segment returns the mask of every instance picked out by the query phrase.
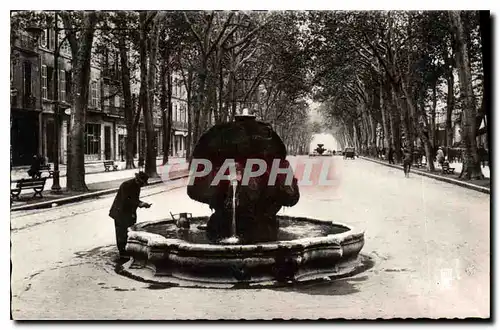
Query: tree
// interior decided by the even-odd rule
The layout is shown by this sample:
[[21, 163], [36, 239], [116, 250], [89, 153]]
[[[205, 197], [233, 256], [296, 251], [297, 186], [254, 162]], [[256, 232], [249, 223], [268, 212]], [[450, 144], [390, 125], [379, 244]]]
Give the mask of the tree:
[[476, 121], [477, 111], [473, 91], [469, 59], [462, 21], [459, 11], [451, 11], [449, 14], [457, 45], [457, 61], [458, 65], [461, 95], [463, 106], [463, 111], [461, 135], [463, 147], [463, 167], [461, 175], [466, 179], [480, 179], [484, 178], [481, 170], [476, 141], [477, 131]]
[[[72, 63], [73, 73], [72, 86], [71, 90], [74, 91], [73, 104], [70, 121], [67, 174], [67, 189], [71, 191], [88, 191], [85, 181], [84, 138], [88, 100], [90, 73], [90, 66], [95, 28], [98, 20], [98, 16], [96, 12], [92, 11], [84, 12], [63, 12], [61, 14], [72, 55]], [[76, 27], [81, 25], [81, 31]]]

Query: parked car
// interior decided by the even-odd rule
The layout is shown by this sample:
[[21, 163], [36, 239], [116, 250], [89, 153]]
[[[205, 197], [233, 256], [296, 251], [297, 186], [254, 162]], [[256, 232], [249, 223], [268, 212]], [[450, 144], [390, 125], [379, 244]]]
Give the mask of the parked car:
[[350, 158], [351, 159], [355, 159], [355, 149], [350, 147], [346, 147], [344, 151], [344, 159]]

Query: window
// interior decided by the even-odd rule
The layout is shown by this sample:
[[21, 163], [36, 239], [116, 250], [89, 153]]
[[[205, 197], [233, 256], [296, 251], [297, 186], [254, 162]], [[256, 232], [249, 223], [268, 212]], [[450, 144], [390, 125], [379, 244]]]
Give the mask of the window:
[[91, 83], [91, 107], [95, 108], [99, 108], [99, 88], [98, 81], [94, 80]]
[[[71, 54], [70, 49], [69, 42], [66, 40], [61, 44], [60, 49], [60, 53], [64, 55], [69, 55]], [[63, 40], [64, 36], [60, 35], [59, 34], [60, 43]]]
[[41, 71], [42, 85], [42, 98], [44, 99], [48, 99], [48, 91], [47, 84], [48, 86], [47, 73], [47, 67], [46, 65], [42, 65]]
[[59, 100], [63, 102], [66, 102], [66, 80], [65, 73], [67, 73], [63, 70], [60, 70], [59, 79], [59, 84], [58, 88], [59, 92]]
[[46, 48], [47, 46], [48, 35], [48, 31], [46, 28], [42, 33], [40, 37], [40, 46]]
[[47, 75], [47, 98], [49, 99], [53, 99], [53, 80], [53, 75], [54, 71], [52, 67], [48, 66], [46, 67]]
[[99, 124], [86, 124], [85, 131], [85, 154], [92, 155], [99, 154], [100, 152], [100, 146], [101, 128]]
[[72, 72], [70, 71], [66, 71], [65, 75], [66, 93], [66, 101], [69, 102], [71, 101], [71, 95], [72, 77]]
[[24, 88], [24, 96], [27, 97], [31, 97], [32, 91], [32, 77], [31, 72], [32, 74], [32, 69], [31, 62], [27, 61], [26, 60], [23, 64], [23, 74], [24, 84], [23, 82]]
[[109, 106], [109, 85], [104, 85], [104, 98], [103, 103], [104, 101], [104, 106]]
[[115, 95], [114, 100], [114, 106], [117, 108], [121, 107], [120, 106], [120, 99], [119, 95]]
[[51, 50], [55, 49], [55, 31], [53, 29], [49, 29], [48, 31], [49, 47]]
[[177, 104], [174, 104], [173, 111], [173, 121], [177, 121]]

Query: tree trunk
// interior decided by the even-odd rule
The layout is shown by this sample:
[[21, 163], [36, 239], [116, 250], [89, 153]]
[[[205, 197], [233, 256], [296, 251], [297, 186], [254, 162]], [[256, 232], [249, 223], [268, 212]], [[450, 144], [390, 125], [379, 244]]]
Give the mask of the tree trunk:
[[131, 93], [130, 74], [130, 70], [128, 65], [127, 50], [124, 37], [122, 36], [119, 40], [119, 48], [121, 68], [121, 80], [125, 106], [124, 113], [125, 121], [127, 129], [126, 148], [126, 169], [131, 169], [135, 168], [134, 161], [134, 150], [136, 133], [135, 135], [136, 128], [134, 125], [135, 111]]
[[380, 87], [380, 107], [382, 118], [382, 123], [384, 135], [383, 139], [384, 143], [384, 146], [386, 149], [385, 159], [388, 159], [389, 154], [390, 140], [388, 121], [388, 120], [386, 112], [386, 106], [384, 103], [384, 87], [383, 82], [381, 82]]
[[186, 140], [186, 160], [189, 161], [191, 160], [191, 153], [193, 149], [192, 146], [192, 85], [193, 75], [191, 70], [189, 70], [187, 77], [188, 81], [186, 82], [187, 102], [187, 118], [188, 132]]
[[[432, 149], [432, 153], [433, 155], [436, 149], [437, 149], [436, 122], [436, 111], [438, 98], [437, 95], [437, 78], [434, 82], [433, 87], [433, 102], [430, 115], [431, 115], [430, 120], [430, 126], [429, 137], [431, 141]], [[421, 110], [425, 111], [425, 108]]]
[[97, 14], [94, 12], [85, 12], [83, 22], [83, 31], [79, 39], [79, 44], [77, 54], [72, 60], [74, 76], [74, 95], [73, 108], [70, 121], [69, 144], [67, 158], [67, 190], [72, 191], [89, 191], [85, 182], [84, 136], [86, 121], [86, 110], [88, 105], [89, 93], [90, 67], [91, 53], [94, 35], [95, 26], [97, 22]]
[[[156, 174], [156, 161], [154, 156], [150, 151], [150, 136], [153, 129], [152, 117], [150, 101], [150, 96], [148, 90], [149, 89], [148, 72], [147, 39], [148, 41], [146, 22], [147, 12], [140, 12], [140, 37], [139, 44], [140, 66], [140, 77], [141, 81], [140, 92], [140, 100], [146, 132], [146, 158], [143, 154], [139, 156], [145, 157], [146, 163], [145, 173], [154, 175]], [[154, 164], [154, 168], [151, 167], [152, 163]], [[142, 154], [145, 151], [141, 151]]]
[[[146, 138], [146, 143], [145, 172], [151, 177], [158, 177], [156, 169], [156, 157], [157, 153], [155, 149], [155, 141], [154, 118], [153, 114], [156, 73], [156, 68], [159, 40], [159, 21], [157, 16], [154, 21], [149, 41], [150, 46], [149, 61], [149, 66], [147, 74], [147, 91], [146, 96], [148, 100], [147, 105], [143, 109]], [[145, 30], [143, 35], [146, 37]]]
[[400, 128], [401, 126], [400, 119], [400, 115], [396, 104], [394, 100], [393, 92], [391, 88], [390, 97], [391, 110], [390, 113], [390, 121], [392, 136], [391, 134], [392, 139], [391, 144], [394, 150], [394, 154], [395, 162], [399, 163], [402, 157], [401, 150], [401, 132]]
[[473, 179], [482, 179], [484, 177], [481, 171], [479, 156], [477, 151], [476, 134], [476, 112], [469, 61], [463, 28], [460, 16], [460, 12], [456, 11], [451, 11], [449, 13], [455, 35], [457, 46], [457, 61], [459, 73], [460, 86], [463, 102], [462, 125], [461, 138], [462, 136], [462, 144], [464, 148], [463, 153], [463, 169], [461, 174], [466, 180]]
[[[487, 72], [491, 72], [491, 53], [489, 50], [492, 44], [491, 34], [492, 24], [490, 13], [490, 11], [480, 11], [479, 17], [481, 42], [481, 49], [483, 69], [483, 73]], [[487, 144], [486, 149], [491, 150], [491, 117], [492, 100], [491, 98], [492, 74], [483, 74], [483, 86], [482, 109], [485, 117], [485, 121], [487, 138]], [[492, 158], [488, 152], [489, 157], [488, 160], [488, 165], [491, 169]]]
[[205, 82], [206, 80], [207, 72], [206, 63], [203, 59], [198, 70], [198, 80], [195, 105], [193, 109], [194, 113], [193, 134], [193, 144], [196, 144], [199, 138], [200, 134], [200, 117], [204, 107]]
[[170, 139], [172, 128], [172, 114], [171, 107], [172, 109], [171, 101], [172, 87], [170, 70], [168, 64], [170, 55], [168, 47], [165, 48], [161, 64], [161, 72], [160, 76], [161, 84], [161, 98], [162, 126], [163, 130], [162, 139], [163, 149], [162, 147], [163, 155], [163, 165], [167, 164], [169, 155], [170, 147]]
[[449, 148], [453, 147], [453, 138], [454, 132], [453, 134], [452, 119], [452, 114], [454, 107], [455, 102], [453, 84], [454, 86], [454, 78], [453, 73], [451, 67], [450, 73], [446, 80], [448, 85], [447, 92], [447, 96], [446, 119], [446, 147]]

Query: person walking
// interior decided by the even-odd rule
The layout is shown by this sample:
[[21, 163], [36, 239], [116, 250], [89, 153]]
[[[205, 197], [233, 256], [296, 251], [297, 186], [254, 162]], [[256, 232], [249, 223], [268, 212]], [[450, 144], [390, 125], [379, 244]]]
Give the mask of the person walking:
[[442, 147], [439, 147], [437, 152], [436, 154], [436, 158], [438, 163], [442, 168], [445, 158], [445, 156]]
[[121, 184], [119, 188], [108, 215], [113, 219], [115, 224], [116, 242], [121, 258], [126, 258], [127, 254], [125, 248], [127, 241], [127, 231], [129, 227], [135, 224], [137, 220], [137, 216], [136, 212], [137, 208], [149, 208], [151, 204], [140, 201], [140, 188], [146, 185], [149, 178], [147, 174], [143, 172], [135, 173], [135, 178], [127, 180]]
[[394, 159], [394, 150], [391, 146], [389, 149], [388, 156], [389, 164], [395, 164]]
[[411, 170], [412, 159], [412, 155], [409, 149], [408, 148], [404, 148], [403, 151], [403, 162], [405, 177], [409, 178], [410, 168]]

